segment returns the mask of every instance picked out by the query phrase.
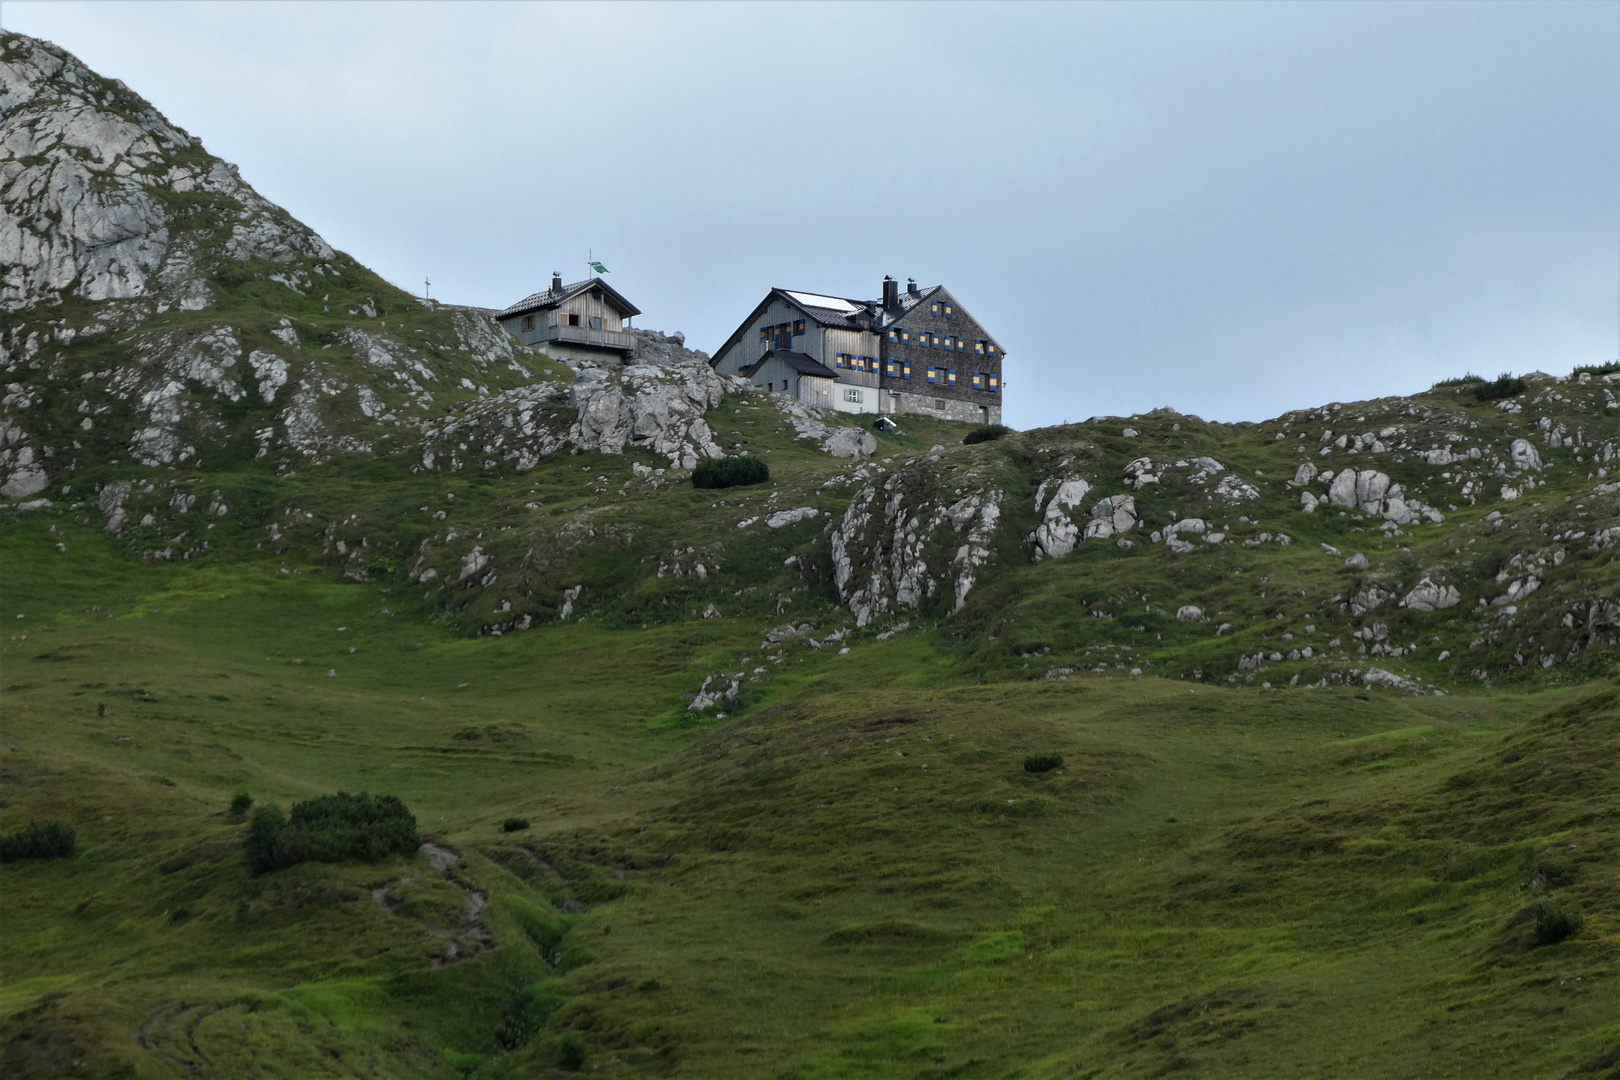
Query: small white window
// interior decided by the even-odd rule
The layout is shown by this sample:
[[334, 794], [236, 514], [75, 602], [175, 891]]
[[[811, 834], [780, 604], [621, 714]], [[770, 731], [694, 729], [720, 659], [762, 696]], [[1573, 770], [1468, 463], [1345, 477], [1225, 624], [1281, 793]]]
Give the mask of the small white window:
[[855, 388], [846, 388], [844, 392], [844, 401], [858, 404], [863, 401], [862, 390]]

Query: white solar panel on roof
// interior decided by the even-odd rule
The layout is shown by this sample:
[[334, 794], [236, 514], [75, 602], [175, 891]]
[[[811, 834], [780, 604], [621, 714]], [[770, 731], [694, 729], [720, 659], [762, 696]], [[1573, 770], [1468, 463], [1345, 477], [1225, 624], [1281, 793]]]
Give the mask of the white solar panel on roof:
[[798, 302], [805, 305], [847, 313], [851, 313], [861, 310], [859, 306], [845, 299], [816, 294], [788, 291], [788, 295]]

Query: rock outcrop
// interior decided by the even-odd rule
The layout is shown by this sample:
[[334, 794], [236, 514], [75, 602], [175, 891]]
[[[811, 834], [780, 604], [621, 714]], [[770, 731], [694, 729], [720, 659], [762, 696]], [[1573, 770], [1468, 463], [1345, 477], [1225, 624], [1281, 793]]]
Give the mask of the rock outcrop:
[[177, 221], [166, 196], [212, 196], [207, 205], [222, 215], [223, 255], [237, 261], [260, 259], [288, 265], [298, 258], [331, 259], [335, 254], [322, 238], [252, 191], [233, 166], [202, 153], [199, 142], [173, 125], [120, 82], [100, 77], [62, 49], [10, 32], [0, 37], [0, 200], [6, 211], [0, 222], [0, 308], [14, 312], [71, 295], [93, 301], [149, 299], [157, 310], [170, 306], [193, 311], [210, 305], [215, 297], [203, 263], [213, 253], [204, 250], [188, 220]]

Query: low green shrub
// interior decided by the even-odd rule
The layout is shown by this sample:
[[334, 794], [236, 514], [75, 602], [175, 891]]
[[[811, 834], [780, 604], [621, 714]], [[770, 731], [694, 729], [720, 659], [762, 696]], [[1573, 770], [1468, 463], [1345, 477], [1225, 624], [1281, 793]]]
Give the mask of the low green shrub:
[[235, 818], [244, 818], [252, 806], [254, 800], [249, 794], [239, 793], [232, 798], [229, 809], [230, 815]]
[[42, 822], [31, 820], [24, 829], [0, 837], [0, 863], [32, 859], [51, 859], [68, 857], [73, 853], [76, 841], [73, 825], [58, 819]]
[[1054, 770], [1063, 764], [1063, 757], [1059, 754], [1028, 755], [1024, 761], [1024, 769], [1031, 773], [1040, 773]]
[[969, 445], [997, 440], [1003, 437], [1010, 432], [1009, 428], [1000, 424], [987, 424], [976, 426], [962, 440], [963, 444]]
[[1517, 378], [1508, 373], [1504, 373], [1490, 383], [1482, 382], [1474, 390], [1475, 397], [1481, 401], [1504, 399], [1524, 393], [1526, 389], [1526, 382], [1521, 378]]
[[1560, 906], [1552, 903], [1546, 903], [1538, 906], [1535, 929], [1535, 946], [1546, 946], [1558, 943], [1578, 933], [1584, 925], [1584, 917], [1578, 912], [1568, 911]]
[[244, 844], [245, 857], [253, 873], [264, 873], [308, 861], [334, 863], [354, 859], [373, 863], [393, 854], [409, 855], [421, 844], [414, 817], [397, 797], [341, 792], [294, 804], [287, 818], [272, 804], [255, 809]]
[[556, 1048], [555, 1059], [560, 1067], [568, 1071], [579, 1071], [584, 1065], [589, 1055], [589, 1046], [583, 1037], [574, 1031], [566, 1031], [559, 1040]]
[[716, 489], [764, 483], [770, 480], [769, 466], [760, 458], [743, 455], [701, 462], [693, 472], [692, 481], [695, 487], [703, 489]]
[[1450, 378], [1438, 381], [1431, 385], [1431, 389], [1437, 389], [1467, 386], [1486, 382], [1482, 377], [1471, 373], [1467, 373], [1460, 377]]
[[1572, 374], [1577, 375], [1586, 374], [1594, 376], [1600, 376], [1620, 372], [1620, 361], [1612, 361], [1599, 364], [1578, 365], [1573, 368]]
[[502, 831], [509, 833], [530, 829], [530, 822], [528, 819], [513, 817], [509, 817], [502, 822]]

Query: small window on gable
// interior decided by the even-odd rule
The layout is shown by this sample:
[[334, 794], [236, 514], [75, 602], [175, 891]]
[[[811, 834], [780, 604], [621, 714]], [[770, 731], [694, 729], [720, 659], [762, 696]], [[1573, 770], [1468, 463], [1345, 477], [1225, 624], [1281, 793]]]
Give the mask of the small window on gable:
[[997, 348], [993, 342], [986, 342], [986, 348], [988, 355], [995, 355]]
[[590, 328], [594, 330], [599, 330], [603, 329], [603, 321], [602, 317], [591, 317], [589, 321]]
[[521, 328], [524, 331], [531, 331], [535, 329], [536, 323], [536, 316], [533, 314], [529, 314], [522, 317]]
[[804, 335], [806, 331], [805, 326], [805, 320], [796, 320], [793, 325], [793, 335]]
[[897, 329], [891, 326], [887, 331], [888, 341], [893, 342], [899, 342], [899, 333]]
[[941, 313], [941, 303], [935, 300], [931, 305], [931, 314], [938, 317]]
[[759, 340], [763, 343], [769, 340], [771, 331], [769, 327], [762, 327], [759, 332]]
[[567, 315], [567, 325], [573, 326], [577, 326], [581, 325], [581, 316], [576, 313], [571, 313]]
[[985, 342], [981, 339], [975, 342], [975, 353], [978, 355], [984, 355], [985, 349]]
[[954, 313], [953, 305], [949, 302], [945, 302], [943, 305], [943, 316], [948, 319], [952, 317]]

